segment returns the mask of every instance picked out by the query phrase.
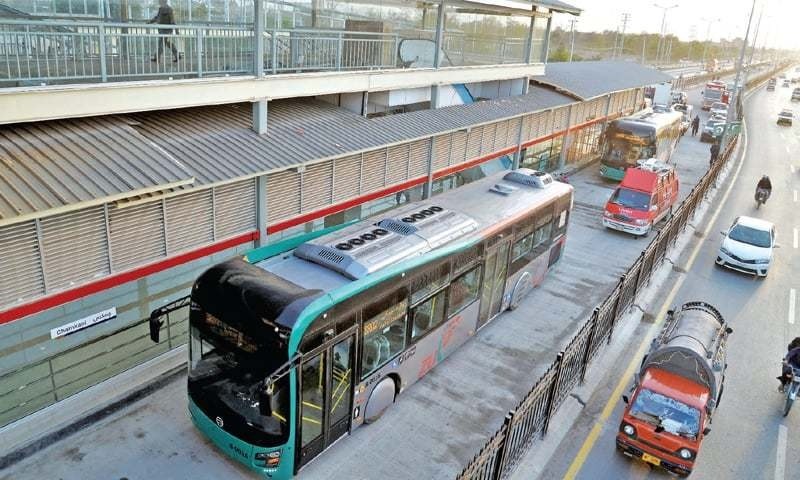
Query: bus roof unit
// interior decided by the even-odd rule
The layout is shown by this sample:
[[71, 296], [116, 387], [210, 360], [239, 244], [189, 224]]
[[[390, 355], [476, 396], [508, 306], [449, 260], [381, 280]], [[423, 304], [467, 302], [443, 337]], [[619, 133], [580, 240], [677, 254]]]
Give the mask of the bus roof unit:
[[653, 341], [649, 351], [642, 363], [639, 374], [640, 376], [650, 367], [656, 368], [673, 373], [708, 388], [710, 393], [707, 410], [713, 409], [721, 387], [726, 364], [725, 353], [727, 336], [731, 332], [719, 311], [708, 303], [698, 301], [685, 303], [679, 311], [670, 311], [664, 327], [661, 332]]

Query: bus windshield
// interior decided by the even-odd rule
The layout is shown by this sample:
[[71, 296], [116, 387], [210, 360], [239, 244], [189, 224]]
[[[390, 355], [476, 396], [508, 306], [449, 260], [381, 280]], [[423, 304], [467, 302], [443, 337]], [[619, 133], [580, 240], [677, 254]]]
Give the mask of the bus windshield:
[[282, 445], [287, 441], [289, 432], [287, 421], [289, 406], [288, 378], [284, 377], [275, 385], [271, 399], [271, 415], [262, 415], [259, 401], [268, 398], [259, 394], [264, 388], [264, 380], [275, 370], [268, 359], [275, 357], [275, 352], [268, 351], [228, 325], [219, 322], [213, 329], [227, 339], [235, 338], [235, 342], [225, 340], [210, 332], [201, 331], [196, 325], [191, 327], [190, 357], [188, 381], [189, 395], [198, 407], [212, 419], [218, 418], [217, 423], [228, 432], [249, 443], [265, 447]]
[[722, 90], [714, 89], [707, 88], [704, 92], [704, 97], [707, 99], [712, 100], [717, 100], [721, 98], [722, 96]]
[[618, 188], [611, 197], [610, 202], [621, 206], [644, 211], [648, 210], [650, 201], [650, 195], [645, 193], [625, 188]]
[[603, 157], [603, 163], [607, 165], [615, 167], [630, 166], [636, 166], [636, 160], [650, 158], [655, 156], [655, 149], [653, 135], [649, 132], [637, 132], [627, 131], [610, 125], [607, 129], [605, 147], [605, 154]]

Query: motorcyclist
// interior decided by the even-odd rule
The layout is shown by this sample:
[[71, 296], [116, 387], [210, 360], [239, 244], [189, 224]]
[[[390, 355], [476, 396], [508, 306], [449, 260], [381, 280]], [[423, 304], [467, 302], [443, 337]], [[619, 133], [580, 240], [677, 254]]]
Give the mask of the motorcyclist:
[[761, 190], [765, 190], [767, 200], [771, 194], [772, 187], [771, 182], [769, 177], [766, 174], [762, 176], [757, 185], [756, 192], [757, 194]]
[[800, 337], [795, 337], [787, 347], [787, 353], [783, 360], [782, 372], [781, 376], [777, 377], [781, 384], [779, 391], [783, 393], [786, 386], [791, 380], [792, 376], [792, 366], [796, 369], [800, 369]]

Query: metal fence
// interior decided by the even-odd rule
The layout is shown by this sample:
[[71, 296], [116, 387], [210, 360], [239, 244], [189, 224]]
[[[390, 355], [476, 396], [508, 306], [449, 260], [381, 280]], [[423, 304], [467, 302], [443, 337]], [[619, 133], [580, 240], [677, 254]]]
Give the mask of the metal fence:
[[698, 207], [714, 184], [730, 158], [737, 142], [735, 137], [720, 158], [703, 177], [625, 274], [621, 276], [612, 293], [596, 307], [591, 315], [522, 400], [506, 416], [503, 424], [458, 476], [456, 480], [490, 480], [507, 478], [534, 441], [546, 435], [550, 419], [575, 386], [584, 382], [588, 365], [599, 353], [602, 345], [610, 343], [615, 325], [634, 303], [639, 293], [646, 287], [655, 271], [662, 263], [668, 250], [693, 217]]
[[[256, 34], [251, 25], [210, 26], [206, 25], [163, 25], [90, 21], [62, 21], [0, 20], [0, 87], [60, 83], [127, 81], [141, 79], [197, 78], [207, 76], [246, 75], [255, 72]], [[405, 38], [434, 40], [433, 31], [413, 30], [391, 33], [309, 29], [268, 29], [263, 34], [264, 74], [299, 72], [392, 69], [405, 67], [398, 57], [399, 42]], [[451, 62], [447, 65], [525, 63], [525, 38], [481, 38], [456, 32], [445, 32], [442, 48]]]

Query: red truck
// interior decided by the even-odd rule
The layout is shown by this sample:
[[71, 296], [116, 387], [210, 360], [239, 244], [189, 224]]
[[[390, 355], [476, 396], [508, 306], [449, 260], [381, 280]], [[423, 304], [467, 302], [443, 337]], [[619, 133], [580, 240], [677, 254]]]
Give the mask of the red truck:
[[650, 159], [645, 161], [639, 161], [637, 168], [628, 168], [622, 181], [606, 203], [602, 220], [603, 225], [607, 228], [618, 230], [638, 236], [645, 236], [651, 231], [652, 227], [671, 212], [674, 204], [678, 200], [679, 182], [676, 172], [672, 166], [656, 159]]
[[727, 83], [717, 80], [707, 82], [702, 93], [703, 100], [702, 107], [703, 110], [709, 110], [712, 104], [716, 102], [729, 103], [730, 93], [727, 89]]
[[616, 447], [625, 455], [665, 469], [680, 476], [687, 476], [691, 473], [704, 437], [709, 434], [712, 417], [721, 400], [726, 368], [726, 343], [731, 330], [717, 309], [705, 302], [688, 302], [678, 312], [670, 310], [663, 329], [653, 341], [636, 377], [631, 396], [622, 396], [626, 405], [616, 439]]

